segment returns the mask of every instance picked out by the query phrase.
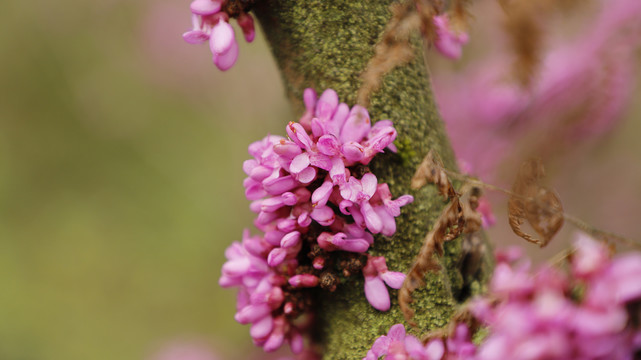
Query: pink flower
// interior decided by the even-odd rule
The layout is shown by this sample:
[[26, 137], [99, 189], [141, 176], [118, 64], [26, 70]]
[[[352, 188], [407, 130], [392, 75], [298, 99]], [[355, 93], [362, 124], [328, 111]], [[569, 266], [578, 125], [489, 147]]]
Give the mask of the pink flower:
[[[503, 253], [495, 270], [488, 299], [476, 299], [471, 306], [474, 315], [492, 331], [478, 349], [475, 360], [506, 359], [544, 359], [549, 360], [582, 359], [591, 360], [612, 359], [616, 360], [631, 359], [641, 348], [641, 331], [631, 318], [639, 315], [629, 311], [641, 302], [641, 254], [635, 253], [612, 259], [606, 247], [582, 234], [575, 243], [575, 251], [571, 260], [571, 273], [565, 273], [555, 267], [543, 266], [533, 276], [529, 271], [529, 265], [516, 262], [520, 254]], [[573, 292], [581, 288], [581, 294]]]
[[[375, 340], [371, 348], [362, 360], [377, 360], [384, 355], [384, 359], [401, 360], [413, 359], [414, 360], [428, 360], [459, 359], [455, 357], [448, 357], [443, 342], [439, 339], [430, 340], [425, 346], [414, 336], [406, 334], [403, 324], [396, 324], [391, 327], [386, 335], [381, 336]], [[459, 343], [453, 342], [452, 347], [455, 352], [459, 350]], [[476, 348], [470, 343], [469, 338], [464, 347]]]
[[[189, 43], [194, 44], [199, 44], [209, 41], [213, 62], [220, 70], [225, 71], [231, 68], [235, 63], [238, 57], [238, 44], [235, 38], [234, 30], [229, 23], [229, 16], [220, 10], [225, 0], [193, 0], [190, 6], [192, 14], [192, 30], [188, 31], [183, 34], [183, 38]], [[241, 13], [237, 20], [247, 42], [253, 41], [255, 34], [253, 19], [250, 14]]]
[[404, 273], [388, 271], [384, 257], [373, 257], [368, 255], [368, 261], [366, 265], [363, 269], [363, 273], [365, 280], [364, 288], [366, 297], [369, 303], [378, 310], [383, 311], [389, 310], [390, 306], [390, 300], [389, 293], [385, 284], [390, 287], [397, 289], [401, 289], [405, 277]]
[[[253, 158], [243, 163], [245, 195], [251, 201], [250, 210], [257, 214], [253, 224], [264, 234], [252, 237], [246, 230], [242, 243], [233, 243], [226, 252], [228, 261], [223, 265], [220, 286], [239, 288], [235, 320], [250, 325], [250, 333], [255, 344], [270, 352], [288, 342], [294, 352], [303, 351], [303, 335], [306, 331], [305, 318], [312, 319], [307, 299], [312, 294], [306, 289], [319, 287], [333, 291], [337, 285], [331, 281], [320, 283], [324, 271], [345, 273], [346, 269], [336, 269], [337, 261], [331, 257], [338, 251], [364, 254], [373, 243], [376, 232], [392, 237], [396, 229], [395, 220], [401, 213], [401, 208], [414, 200], [409, 194], [393, 199], [387, 184], [379, 184], [375, 175], [368, 172], [358, 177], [352, 176], [358, 166], [368, 164], [375, 155], [388, 148], [392, 151], [396, 132], [389, 120], [383, 120], [372, 126], [367, 110], [359, 106], [350, 107], [340, 102], [335, 91], [327, 90], [317, 99], [315, 91], [309, 89], [304, 92], [306, 110], [300, 122], [290, 122], [286, 128], [287, 138], [271, 135], [251, 144], [248, 150]], [[380, 310], [389, 309], [389, 296], [385, 284], [398, 289], [402, 284], [405, 274], [388, 271], [383, 257], [372, 259], [366, 267], [366, 296]], [[208, 33], [212, 52], [223, 55], [234, 46], [233, 30], [221, 14], [212, 31]]]

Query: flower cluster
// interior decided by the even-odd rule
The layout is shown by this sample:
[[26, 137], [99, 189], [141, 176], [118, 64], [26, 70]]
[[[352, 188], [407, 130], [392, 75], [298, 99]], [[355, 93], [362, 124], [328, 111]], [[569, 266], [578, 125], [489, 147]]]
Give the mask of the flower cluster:
[[[510, 75], [505, 69], [510, 69], [511, 55], [497, 48], [491, 49], [492, 57], [472, 61], [465, 71], [449, 72], [447, 68], [440, 69], [433, 76], [435, 97], [457, 156], [475, 167], [471, 171], [486, 182], [499, 183], [501, 171], [506, 169], [506, 165], [516, 168], [514, 160], [544, 154], [562, 154], [566, 145], [576, 146], [578, 142], [601, 138], [620, 122], [630, 101], [637, 75], [635, 69], [638, 63], [637, 53], [641, 45], [641, 2], [634, 0], [600, 0], [595, 2], [600, 8], [596, 16], [582, 24], [575, 38], [550, 33], [549, 48], [542, 52], [540, 65], [534, 81], [524, 87], [512, 81], [506, 81]], [[500, 24], [500, 21], [491, 21], [487, 24]], [[496, 29], [486, 29], [490, 34]], [[522, 154], [515, 157], [515, 150]], [[497, 38], [492, 44], [500, 44]], [[439, 48], [438, 40], [434, 45]]]
[[305, 89], [304, 96], [306, 111], [299, 123], [290, 122], [285, 129], [289, 137], [269, 136], [250, 145], [249, 152], [254, 158], [244, 162], [243, 169], [248, 176], [244, 182], [246, 197], [252, 201], [250, 209], [257, 214], [254, 224], [264, 234], [252, 237], [246, 230], [242, 243], [234, 243], [226, 250], [227, 261], [222, 268], [221, 287], [239, 287], [237, 319], [242, 324], [252, 324], [250, 332], [255, 343], [268, 351], [275, 350], [287, 341], [295, 353], [303, 349], [302, 333], [307, 325], [304, 319], [311, 320], [310, 310], [312, 299], [308, 287], [334, 291], [341, 278], [364, 273], [366, 297], [375, 308], [384, 311], [389, 309], [389, 294], [383, 283], [398, 289], [404, 280], [404, 274], [388, 271], [384, 258], [365, 255], [374, 240], [373, 234], [392, 235], [396, 232], [395, 217], [399, 216], [401, 207], [414, 200], [407, 194], [394, 200], [387, 184], [380, 184], [367, 167], [372, 158], [386, 148], [396, 151], [392, 143], [397, 134], [390, 120], [382, 120], [372, 125], [367, 110], [357, 105], [351, 108], [340, 102], [335, 91], [328, 89], [318, 98], [313, 89]]
[[641, 320], [639, 312], [641, 305], [641, 254], [633, 253], [612, 259], [606, 246], [582, 234], [575, 243], [575, 250], [571, 258], [569, 274], [551, 266], [544, 266], [531, 276], [529, 262], [521, 260], [520, 248], [513, 248], [497, 253], [497, 265], [490, 284], [490, 295], [476, 299], [469, 305], [472, 313], [480, 323], [488, 328], [489, 334], [478, 347], [470, 342], [468, 326], [464, 324], [457, 324], [454, 333], [444, 341], [438, 338], [431, 340], [424, 345], [411, 335], [406, 335], [402, 324], [393, 325], [387, 335], [379, 337], [374, 343], [364, 360], [373, 360], [383, 356], [387, 359], [442, 360], [491, 360], [502, 359], [525, 360], [559, 360], [572, 359], [595, 360], [631, 360], [641, 354]]
[[378, 360], [381, 356], [385, 356], [385, 359], [403, 359], [426, 360], [462, 360], [471, 359], [476, 350], [476, 346], [470, 341], [468, 329], [465, 325], [459, 325], [456, 330], [454, 336], [445, 340], [438, 338], [432, 339], [425, 345], [414, 336], [406, 334], [403, 324], [396, 324], [391, 327], [387, 334], [376, 339], [371, 349], [363, 360]]
[[[220, 70], [225, 71], [231, 68], [236, 62], [238, 55], [238, 44], [235, 38], [235, 33], [233, 28], [229, 23], [229, 15], [222, 10], [227, 0], [193, 0], [190, 6], [192, 14], [192, 30], [185, 32], [183, 35], [184, 40], [192, 44], [200, 44], [208, 41], [213, 57], [213, 62]], [[237, 17], [237, 22], [241, 29], [247, 42], [252, 42], [255, 36], [254, 22], [252, 16], [245, 12], [241, 12]]]
[[533, 277], [529, 273], [529, 263], [516, 261], [521, 255], [517, 252], [502, 253], [497, 256], [498, 263], [491, 283], [491, 297], [475, 301], [472, 305], [472, 310], [476, 317], [489, 326], [490, 334], [478, 349], [476, 360], [505, 359], [587, 359], [607, 359], [614, 360], [632, 359], [635, 353], [641, 351], [641, 335], [638, 310], [641, 303], [641, 254], [633, 253], [611, 260], [608, 248], [584, 235], [578, 238], [571, 260], [569, 275], [551, 266], [541, 268]]

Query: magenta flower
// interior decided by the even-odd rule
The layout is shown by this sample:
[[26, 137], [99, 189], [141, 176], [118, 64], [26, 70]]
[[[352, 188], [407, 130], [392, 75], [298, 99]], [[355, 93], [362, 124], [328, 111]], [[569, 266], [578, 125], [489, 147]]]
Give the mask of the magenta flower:
[[[309, 306], [311, 293], [306, 289], [320, 287], [333, 292], [339, 281], [339, 275], [358, 273], [363, 264], [340, 269], [336, 252], [365, 254], [374, 241], [373, 233], [393, 236], [396, 229], [395, 218], [400, 216], [401, 208], [414, 200], [407, 194], [394, 200], [386, 184], [379, 184], [375, 175], [369, 172], [362, 173], [362, 165], [368, 164], [375, 155], [387, 149], [395, 151], [393, 143], [397, 133], [389, 120], [382, 120], [373, 125], [366, 109], [359, 106], [350, 107], [340, 102], [335, 91], [327, 90], [318, 98], [312, 89], [304, 91], [306, 110], [299, 122], [290, 122], [286, 128], [287, 138], [271, 135], [249, 145], [249, 153], [253, 158], [243, 163], [243, 170], [247, 176], [243, 183], [246, 197], [251, 200], [250, 209], [257, 214], [253, 224], [263, 233], [259, 236], [251, 236], [246, 230], [242, 243], [233, 243], [226, 252], [228, 261], [223, 265], [220, 286], [239, 288], [236, 318], [239, 323], [251, 325], [250, 334], [255, 344], [273, 352], [287, 342], [295, 353], [303, 351], [303, 336], [307, 328], [303, 319], [312, 319]], [[405, 274], [388, 271], [384, 258], [370, 258], [363, 272], [366, 277], [366, 296], [378, 310], [389, 310], [389, 294], [384, 284], [394, 288], [401, 287]], [[221, 18], [209, 34], [212, 51], [223, 54], [233, 46], [233, 31]]]
[[363, 269], [363, 273], [365, 280], [364, 290], [366, 298], [371, 305], [378, 310], [385, 311], [389, 310], [390, 306], [390, 298], [386, 285], [397, 290], [401, 288], [406, 275], [404, 273], [388, 271], [384, 257], [373, 257], [368, 255], [368, 260], [366, 265]]
[[440, 339], [434, 339], [423, 345], [416, 337], [406, 334], [403, 324], [396, 324], [391, 327], [386, 335], [377, 338], [363, 360], [377, 360], [384, 356], [384, 359], [403, 360], [411, 359], [416, 360], [473, 360], [476, 347], [470, 340], [468, 334], [466, 326], [458, 327], [454, 337], [447, 340], [446, 344]]
[[[503, 166], [519, 156], [512, 156], [515, 149], [525, 152], [526, 157], [548, 153], [558, 154], [560, 150], [550, 149], [551, 144], [565, 145], [602, 137], [620, 121], [630, 99], [636, 77], [634, 68], [638, 62], [636, 54], [641, 44], [641, 4], [635, 0], [601, 0], [598, 15], [586, 22], [575, 38], [570, 40], [550, 39], [551, 48], [543, 53], [540, 68], [530, 85], [523, 87], [509, 80], [509, 54], [493, 51], [493, 57], [477, 62], [462, 74], [434, 73], [434, 89], [436, 99], [457, 157], [470, 165], [470, 172], [493, 184]], [[548, 141], [526, 141], [539, 138]]]
[[[229, 16], [220, 10], [226, 0], [193, 0], [190, 6], [192, 14], [192, 30], [188, 31], [183, 34], [183, 38], [189, 43], [194, 44], [199, 44], [208, 41], [212, 55], [213, 62], [220, 70], [225, 71], [231, 68], [236, 62], [238, 55], [238, 44], [235, 38], [234, 30], [229, 23]], [[252, 42], [255, 36], [254, 24], [252, 16], [242, 12], [238, 17], [237, 21], [243, 32], [246, 42]]]
[[[502, 359], [559, 359], [615, 359], [632, 359], [635, 353], [641, 350], [641, 331], [633, 319], [639, 315], [629, 311], [641, 303], [641, 281], [638, 276], [641, 272], [641, 254], [635, 253], [612, 259], [606, 247], [584, 235], [580, 235], [576, 242], [569, 275], [550, 266], [540, 268], [533, 276], [529, 271], [529, 263], [517, 263], [518, 254], [513, 251], [504, 252], [497, 258], [498, 263], [490, 285], [491, 291], [489, 299], [477, 299], [472, 305], [473, 312], [490, 330], [490, 334], [479, 347], [475, 360]], [[572, 292], [581, 288], [581, 295]]]

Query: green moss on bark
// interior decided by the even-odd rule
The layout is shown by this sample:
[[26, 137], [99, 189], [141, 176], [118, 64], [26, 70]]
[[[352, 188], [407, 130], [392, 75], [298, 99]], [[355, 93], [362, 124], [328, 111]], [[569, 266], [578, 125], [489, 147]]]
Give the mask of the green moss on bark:
[[[283, 78], [288, 96], [296, 113], [302, 114], [302, 92], [308, 86], [320, 92], [327, 88], [334, 88], [343, 102], [353, 106], [361, 83], [359, 77], [374, 54], [374, 48], [391, 16], [389, 8], [393, 1], [359, 0], [260, 0], [254, 11], [270, 44]], [[444, 202], [431, 185], [415, 192], [409, 188], [410, 180], [417, 166], [430, 149], [434, 149], [442, 158], [447, 167], [456, 168], [452, 151], [434, 103], [427, 70], [424, 64], [422, 42], [418, 38], [414, 40], [415, 58], [409, 64], [395, 69], [383, 77], [381, 88], [371, 96], [369, 110], [372, 120], [391, 119], [398, 130], [398, 154], [386, 153], [375, 158], [370, 167], [380, 180], [389, 183], [393, 195], [412, 194], [415, 198], [414, 203], [403, 208], [401, 217], [397, 219], [397, 234], [391, 238], [378, 236], [370, 252], [375, 255], [385, 255], [390, 270], [407, 272], [422, 244], [424, 237], [443, 208]], [[362, 280], [340, 286], [336, 292], [322, 299], [322, 307], [319, 311], [325, 348], [325, 359], [362, 359], [375, 338], [387, 332], [392, 324], [405, 322], [397, 302], [397, 290], [391, 290], [392, 310], [384, 313], [373, 309], [364, 297]], [[446, 253], [442, 261], [445, 271], [426, 275], [427, 286], [414, 292], [416, 319], [421, 333], [445, 325], [456, 308], [458, 295], [463, 284], [463, 278], [456, 266], [460, 250], [460, 239], [446, 244]]]

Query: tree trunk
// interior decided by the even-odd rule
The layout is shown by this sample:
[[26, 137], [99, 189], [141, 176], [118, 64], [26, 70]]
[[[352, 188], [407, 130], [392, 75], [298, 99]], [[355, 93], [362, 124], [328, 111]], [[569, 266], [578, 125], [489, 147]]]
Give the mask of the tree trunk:
[[[341, 101], [354, 105], [361, 82], [359, 77], [374, 54], [374, 48], [391, 16], [389, 0], [261, 0], [256, 2], [254, 10], [279, 66], [288, 96], [296, 114], [303, 113], [302, 95], [305, 88], [312, 87], [319, 93], [328, 88], [336, 89]], [[388, 183], [394, 197], [410, 193], [415, 199], [413, 203], [403, 208], [401, 216], [397, 220], [397, 233], [391, 238], [378, 236], [369, 252], [374, 255], [385, 255], [390, 270], [407, 273], [423, 242], [424, 237], [443, 208], [445, 204], [433, 185], [415, 191], [410, 189], [410, 180], [418, 165], [429, 150], [433, 149], [439, 154], [448, 168], [456, 169], [454, 156], [435, 105], [423, 56], [423, 44], [419, 33], [412, 41], [415, 51], [414, 59], [405, 66], [397, 67], [383, 77], [381, 88], [372, 94], [368, 108], [372, 120], [391, 119], [399, 133], [395, 143], [399, 150], [398, 154], [386, 153], [375, 157], [370, 167], [380, 181]], [[391, 290], [392, 308], [387, 312], [376, 311], [365, 299], [362, 278], [349, 284], [341, 284], [335, 293], [328, 293], [317, 312], [320, 320], [325, 359], [363, 359], [376, 337], [386, 333], [391, 325], [405, 322], [397, 302], [397, 290]], [[464, 277], [457, 265], [461, 250], [460, 239], [445, 244], [445, 255], [441, 260], [444, 270], [439, 273], [429, 273], [426, 277], [426, 286], [414, 292], [412, 308], [416, 310], [417, 333], [444, 326], [465, 296], [482, 288], [490, 266], [486, 260], [478, 279], [464, 286]]]

